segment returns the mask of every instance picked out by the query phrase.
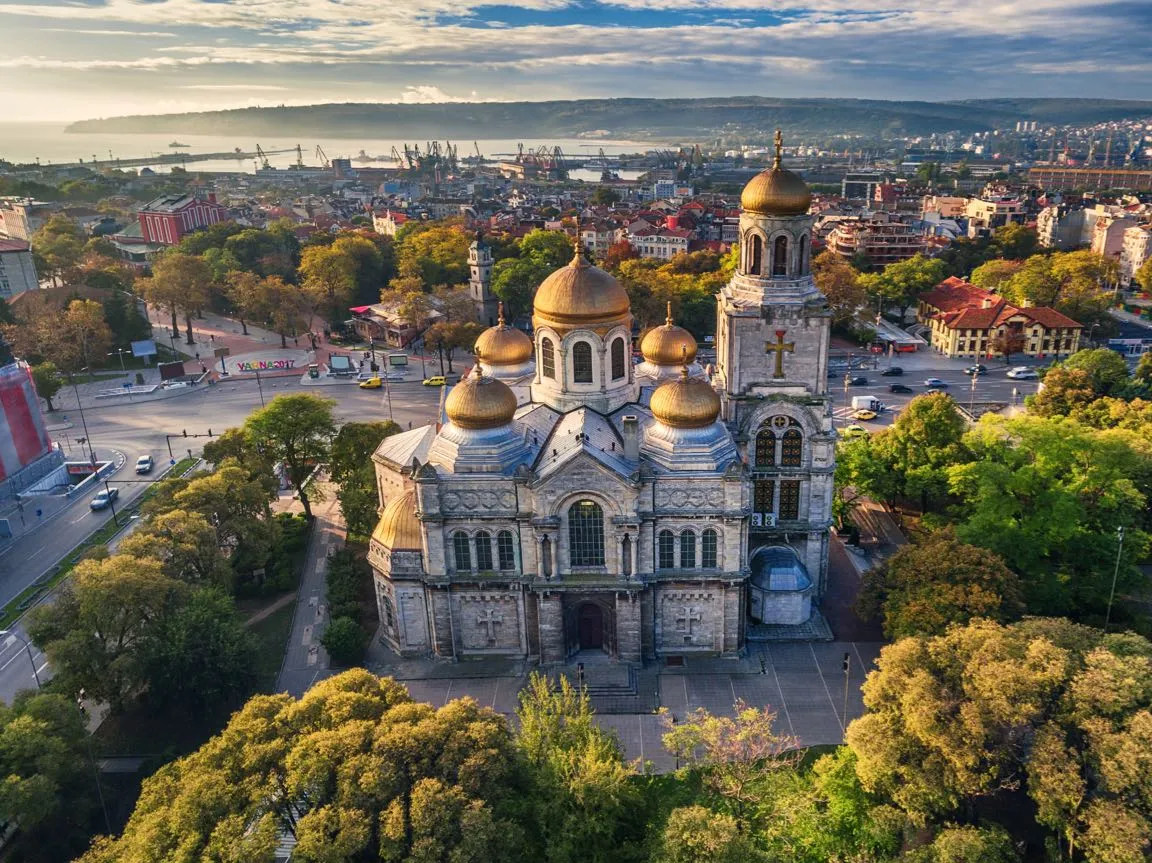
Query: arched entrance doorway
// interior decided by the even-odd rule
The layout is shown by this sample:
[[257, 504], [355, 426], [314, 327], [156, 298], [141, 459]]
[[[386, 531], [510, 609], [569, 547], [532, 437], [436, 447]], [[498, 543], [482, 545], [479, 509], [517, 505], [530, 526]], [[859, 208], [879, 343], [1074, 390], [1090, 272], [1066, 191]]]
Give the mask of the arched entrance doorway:
[[580, 649], [604, 649], [604, 639], [603, 612], [599, 605], [592, 603], [585, 603], [579, 607], [577, 614], [578, 644]]

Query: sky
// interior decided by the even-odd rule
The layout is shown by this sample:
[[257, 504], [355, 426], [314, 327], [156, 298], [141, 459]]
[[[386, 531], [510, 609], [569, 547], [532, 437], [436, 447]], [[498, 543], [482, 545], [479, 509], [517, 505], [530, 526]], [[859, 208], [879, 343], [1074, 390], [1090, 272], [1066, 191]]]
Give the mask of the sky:
[[671, 97], [733, 95], [946, 99], [1010, 96], [1152, 97], [1152, 0], [805, 0], [595, 0], [522, 0], [514, 4], [476, 0], [0, 0], [0, 81], [4, 81], [4, 121], [48, 121], [281, 104], [537, 100], [591, 97]]

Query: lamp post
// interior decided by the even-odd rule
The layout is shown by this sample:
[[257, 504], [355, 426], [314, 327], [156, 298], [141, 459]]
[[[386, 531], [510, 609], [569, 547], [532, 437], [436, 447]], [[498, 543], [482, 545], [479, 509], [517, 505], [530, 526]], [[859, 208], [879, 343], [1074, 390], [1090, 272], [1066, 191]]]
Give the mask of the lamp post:
[[28, 656], [38, 690], [42, 690], [42, 685], [31, 650], [29, 641], [13, 631], [9, 630], [0, 630], [0, 638], [2, 638], [10, 636], [20, 641], [23, 645]]
[[970, 416], [973, 416], [974, 406], [974, 397], [978, 376], [979, 363], [973, 368], [971, 377], [969, 411]]
[[1110, 616], [1118, 577], [1118, 573], [1121, 561], [1124, 536], [1124, 528], [1118, 525], [1116, 533], [1118, 544], [1116, 561], [1107, 609], [1104, 630], [1107, 631], [1110, 623]]
[[[108, 835], [113, 835], [109, 816], [100, 781], [99, 771], [92, 746], [92, 734], [84, 733], [89, 757], [92, 767], [100, 804]], [[86, 726], [87, 715], [83, 705], [85, 690], [81, 687], [76, 698], [76, 703], [82, 722]]]
[[[88, 445], [91, 464], [94, 470], [96, 466], [96, 459], [89, 434], [86, 425], [86, 421], [78, 388], [74, 377], [74, 373], [69, 371], [69, 379], [73, 386], [77, 401], [85, 437], [85, 441]], [[79, 370], [83, 372], [88, 371], [88, 367], [86, 366]]]

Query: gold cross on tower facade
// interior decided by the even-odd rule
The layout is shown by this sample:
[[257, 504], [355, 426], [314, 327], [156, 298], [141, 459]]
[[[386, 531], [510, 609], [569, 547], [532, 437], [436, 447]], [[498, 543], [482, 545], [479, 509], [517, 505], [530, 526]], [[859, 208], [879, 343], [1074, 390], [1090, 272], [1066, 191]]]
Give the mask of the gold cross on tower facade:
[[776, 330], [777, 341], [775, 343], [769, 342], [766, 343], [766, 353], [775, 352], [775, 365], [774, 378], [785, 378], [783, 366], [783, 354], [786, 352], [794, 352], [794, 342], [784, 342], [784, 337], [787, 330]]

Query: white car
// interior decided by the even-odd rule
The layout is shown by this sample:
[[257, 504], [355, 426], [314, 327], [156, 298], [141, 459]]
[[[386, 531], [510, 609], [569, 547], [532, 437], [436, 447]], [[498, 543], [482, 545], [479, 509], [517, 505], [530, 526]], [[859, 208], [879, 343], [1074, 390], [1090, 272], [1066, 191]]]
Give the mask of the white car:
[[1012, 369], [1007, 373], [1007, 377], [1015, 379], [1037, 379], [1039, 376], [1035, 370], [1025, 367], [1017, 367]]
[[948, 388], [948, 384], [944, 381], [938, 378], [933, 377], [925, 380], [924, 383], [925, 387], [932, 389]]

